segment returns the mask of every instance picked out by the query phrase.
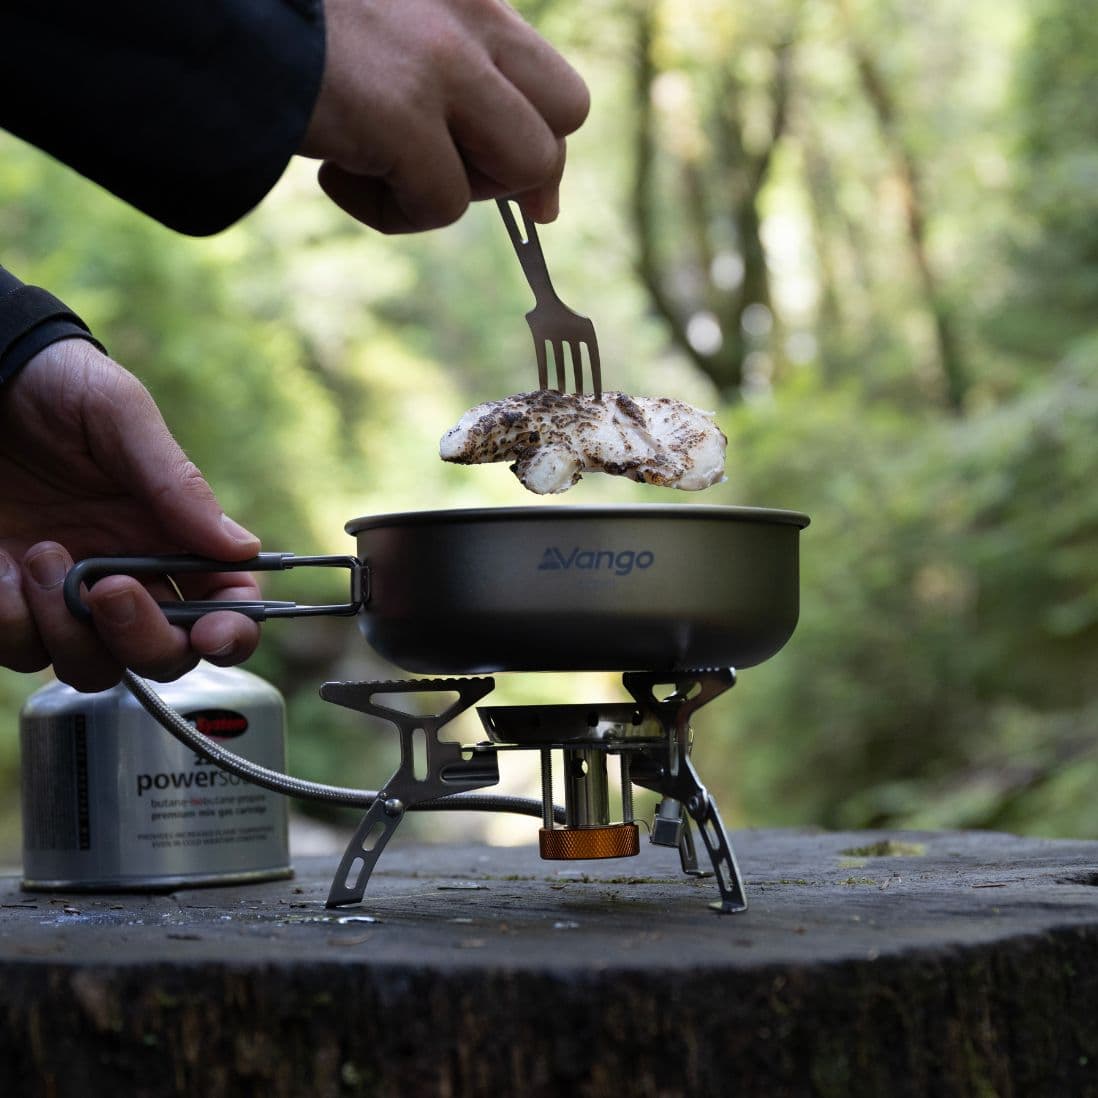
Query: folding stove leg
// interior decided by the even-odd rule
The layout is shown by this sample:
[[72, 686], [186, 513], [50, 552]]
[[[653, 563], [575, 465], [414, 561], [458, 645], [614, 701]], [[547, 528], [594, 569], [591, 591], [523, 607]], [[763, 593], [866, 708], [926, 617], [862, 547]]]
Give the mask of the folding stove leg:
[[[658, 755], [643, 750], [634, 762], [633, 771], [636, 783], [659, 792], [664, 798], [659, 807], [652, 838], [656, 844], [678, 848], [683, 873], [696, 876], [715, 876], [721, 899], [710, 906], [724, 914], [744, 911], [747, 906], [741, 875], [729, 840], [715, 803], [701, 783], [691, 760], [683, 755], [678, 758], [675, 773], [662, 765]], [[697, 827], [713, 867], [712, 872], [700, 869], [690, 823], [691, 819]]]
[[[747, 905], [742, 879], [732, 848], [714, 800], [709, 795], [698, 779], [690, 759], [680, 760], [687, 774], [681, 775], [697, 787], [684, 801], [687, 811], [696, 824], [712, 863], [721, 899], [712, 903], [711, 907], [723, 913], [733, 913], [745, 910]], [[689, 832], [684, 828], [684, 835]]]
[[698, 877], [713, 876], [713, 870], [700, 869], [698, 862], [696, 849], [691, 828], [685, 819], [678, 848], [681, 868], [685, 874]]
[[387, 810], [387, 802], [380, 795], [363, 817], [345, 851], [331, 886], [326, 904], [329, 908], [360, 902], [377, 861], [403, 817], [405, 810], [401, 804]]
[[[666, 800], [679, 801], [697, 827], [710, 858], [721, 898], [710, 906], [724, 914], [746, 910], [747, 904], [741, 875], [716, 805], [700, 781], [691, 759], [690, 718], [697, 709], [732, 686], [736, 680], [733, 669], [701, 669], [671, 673], [626, 672], [622, 682], [642, 708], [656, 716], [667, 736], [666, 754], [643, 749], [634, 763], [634, 782], [661, 793]], [[677, 845], [684, 873], [697, 874], [697, 857], [687, 821], [683, 818], [681, 832], [665, 845]], [[655, 696], [654, 687], [662, 681], [675, 681], [676, 693], [662, 700]]]
[[[411, 680], [359, 683], [325, 683], [320, 692], [323, 699], [390, 721], [400, 736], [401, 758], [399, 766], [365, 814], [346, 849], [326, 901], [327, 908], [361, 902], [374, 867], [408, 808], [417, 803], [498, 783], [499, 777], [496, 755], [480, 752], [471, 759], [464, 758], [460, 744], [439, 740], [438, 733], [443, 726], [483, 698], [495, 685], [491, 678], [443, 680]], [[437, 716], [404, 712], [374, 702], [374, 696], [407, 693], [423, 694], [433, 692], [458, 693], [457, 700]]]

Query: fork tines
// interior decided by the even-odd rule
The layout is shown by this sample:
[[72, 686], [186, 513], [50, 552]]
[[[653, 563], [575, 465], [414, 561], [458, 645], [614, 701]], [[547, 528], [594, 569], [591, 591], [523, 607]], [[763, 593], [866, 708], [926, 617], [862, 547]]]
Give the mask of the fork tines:
[[593, 322], [588, 318], [576, 313], [563, 303], [553, 289], [534, 222], [519, 208], [522, 224], [520, 229], [509, 200], [499, 199], [497, 203], [515, 251], [535, 298], [535, 308], [525, 314], [534, 339], [540, 389], [549, 389], [547, 345], [551, 346], [556, 376], [556, 391], [566, 392], [567, 370], [563, 346], [568, 345], [577, 395], [583, 393], [583, 347], [587, 349], [588, 366], [595, 398], [601, 398], [602, 390], [599, 351]]
[[565, 352], [567, 346], [577, 395], [584, 393], [584, 374], [583, 353], [586, 348], [593, 392], [596, 398], [601, 398], [601, 376], [598, 346], [592, 322], [577, 315], [575, 319], [586, 323], [591, 328], [588, 337], [565, 340], [548, 338], [537, 331], [538, 326], [531, 319], [530, 324], [534, 340], [538, 371], [539, 389], [549, 389], [549, 349], [551, 349], [556, 381], [555, 390], [562, 393], [566, 391], [567, 379], [567, 364]]

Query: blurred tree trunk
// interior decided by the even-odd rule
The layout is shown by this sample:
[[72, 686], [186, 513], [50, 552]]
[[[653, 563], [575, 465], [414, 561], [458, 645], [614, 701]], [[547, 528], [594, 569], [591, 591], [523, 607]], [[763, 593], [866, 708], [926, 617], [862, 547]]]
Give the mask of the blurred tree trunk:
[[875, 115], [882, 139], [894, 163], [902, 200], [909, 244], [925, 302], [933, 324], [937, 357], [942, 379], [945, 403], [953, 412], [962, 413], [969, 379], [956, 331], [952, 313], [928, 250], [926, 238], [926, 210], [921, 166], [899, 122], [899, 114], [893, 94], [873, 53], [856, 31], [848, 0], [836, 0], [862, 89]]
[[1098, 329], [1098, 219], [1095, 215], [1095, 195], [1098, 190], [1098, 27], [1093, 8], [1066, 0], [1051, 0], [1036, 6], [1029, 35], [1016, 63], [1014, 85], [1017, 119], [1015, 204], [1024, 214], [1030, 228], [1005, 255], [1012, 274], [985, 329], [998, 350], [1021, 358], [1027, 367], [1022, 383], [1042, 375], [1046, 366], [1078, 346]]
[[845, 295], [840, 293], [837, 254], [840, 240], [847, 242], [858, 290], [863, 297], [869, 281], [864, 269], [863, 252], [856, 244], [848, 245], [856, 236], [856, 230], [843, 215], [835, 196], [835, 179], [831, 164], [822, 146], [813, 133], [800, 133], [804, 160], [804, 176], [812, 227], [812, 241], [816, 259], [820, 289], [817, 328], [819, 340], [819, 362], [826, 377], [833, 381], [838, 380], [841, 355], [836, 353], [833, 345], [841, 340], [846, 327], [843, 305]]
[[[637, 269], [652, 307], [665, 323], [672, 342], [731, 400], [741, 396], [747, 356], [761, 345], [745, 331], [744, 314], [752, 306], [763, 306], [765, 317], [773, 317], [769, 275], [761, 233], [760, 197], [768, 179], [775, 148], [786, 128], [791, 77], [792, 35], [774, 46], [774, 64], [770, 90], [771, 114], [766, 140], [752, 149], [745, 137], [742, 87], [731, 56], [711, 84], [714, 89], [698, 114], [709, 148], [709, 157], [671, 147], [659, 137], [653, 92], [661, 73], [653, 48], [659, 8], [656, 0], [643, 0], [633, 6], [635, 123], [630, 213], [638, 246]], [[671, 255], [660, 249], [661, 226], [681, 224], [683, 247]], [[670, 163], [673, 195], [657, 193], [656, 162]], [[722, 225], [731, 229], [733, 253], [716, 245], [713, 230]], [[709, 339], [691, 332], [691, 320], [708, 325]], [[728, 278], [727, 262], [739, 265], [740, 278]]]

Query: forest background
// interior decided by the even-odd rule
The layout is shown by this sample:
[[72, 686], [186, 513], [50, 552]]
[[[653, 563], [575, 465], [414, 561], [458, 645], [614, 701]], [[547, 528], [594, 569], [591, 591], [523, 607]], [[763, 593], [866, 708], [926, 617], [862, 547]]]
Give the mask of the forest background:
[[[680, 398], [716, 411], [729, 439], [728, 482], [694, 498], [590, 475], [559, 502], [697, 502], [795, 508], [813, 516], [802, 538], [802, 617], [791, 644], [698, 718], [696, 757], [730, 824], [998, 828], [1034, 834], [1098, 837], [1098, 263], [1098, 20], [1073, 0], [771, 0], [530, 0], [517, 6], [578, 65], [594, 92], [591, 120], [571, 142], [560, 220], [541, 234], [560, 295], [596, 321], [608, 387]], [[261, 535], [266, 549], [350, 553], [343, 523], [356, 515], [437, 508], [536, 504], [504, 467], [453, 468], [437, 460], [438, 437], [473, 403], [533, 387], [527, 292], [494, 206], [477, 206], [453, 227], [414, 238], [382, 238], [347, 219], [318, 193], [312, 164], [296, 163], [257, 213], [211, 240], [177, 237], [16, 140], [0, 134], [0, 258], [12, 271], [71, 302], [118, 359], [148, 384], [171, 426], [234, 516]], [[249, 667], [278, 684], [287, 697], [291, 772], [375, 789], [393, 767], [390, 734], [365, 735], [357, 718], [318, 701], [323, 680], [390, 676], [346, 620], [270, 624]], [[19, 861], [18, 708], [49, 677], [0, 673], [0, 865]], [[615, 697], [612, 676], [500, 676], [510, 701]], [[497, 819], [460, 815], [426, 834], [515, 838]], [[296, 573], [294, 595], [307, 601], [311, 581]], [[520, 767], [513, 786], [526, 792], [534, 777]]]

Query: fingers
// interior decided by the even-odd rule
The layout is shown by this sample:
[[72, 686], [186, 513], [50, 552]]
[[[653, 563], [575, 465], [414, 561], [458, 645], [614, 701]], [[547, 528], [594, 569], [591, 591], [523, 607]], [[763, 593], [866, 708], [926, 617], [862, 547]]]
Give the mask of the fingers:
[[[382, 178], [352, 172], [331, 161], [322, 164], [318, 176], [322, 189], [335, 204], [361, 222], [381, 232], [389, 234], [418, 232], [450, 224], [461, 216], [471, 200], [471, 190], [465, 167], [448, 132], [440, 127], [429, 140], [408, 146], [416, 155], [406, 155]], [[419, 159], [424, 153], [430, 157], [430, 169]]]
[[[84, 602], [93, 615], [93, 625], [74, 618], [64, 601], [61, 584], [73, 560], [58, 543], [45, 542], [33, 547], [24, 557], [22, 592], [24, 600], [21, 658], [27, 670], [52, 662], [58, 678], [82, 691], [103, 691], [119, 681], [123, 666], [161, 682], [179, 677], [204, 657], [223, 666], [241, 661], [253, 652], [260, 636], [257, 624], [235, 613], [212, 613], [195, 624], [190, 633], [166, 620], [152, 593], [131, 576], [104, 577], [84, 594]], [[257, 591], [249, 576], [238, 572], [208, 577], [208, 588], [195, 597], [256, 598]], [[0, 575], [0, 616], [12, 612], [15, 602], [5, 598], [8, 586]], [[0, 648], [5, 664], [15, 667], [5, 648]]]
[[499, 185], [501, 194], [518, 194], [544, 187], [555, 193], [563, 171], [565, 154], [564, 142], [522, 93], [494, 68], [465, 73], [457, 86], [449, 115], [449, 126], [467, 172], [491, 179]]
[[85, 594], [85, 603], [92, 612], [96, 634], [116, 664], [130, 668], [142, 675], [164, 681], [176, 678], [195, 666], [199, 657], [192, 649], [186, 629], [168, 623], [148, 590], [132, 577], [116, 576], [104, 578]]
[[[260, 625], [241, 614], [225, 611], [206, 614], [190, 628], [190, 647], [198, 656], [220, 666], [228, 666], [241, 662], [251, 656], [258, 644], [260, 636]], [[180, 586], [184, 597], [189, 599], [245, 601], [259, 599], [261, 594], [252, 576], [248, 573], [228, 572], [224, 573], [200, 573], [184, 578]]]
[[[360, 222], [388, 235], [425, 231], [455, 222], [465, 211], [469, 202], [514, 195], [532, 219], [542, 224], [554, 220], [559, 212], [559, 185], [565, 162], [565, 142], [550, 138], [549, 145], [553, 166], [547, 174], [540, 162], [531, 170], [524, 170], [522, 161], [506, 162], [509, 151], [480, 141], [474, 151], [463, 147], [460, 157], [449, 135], [440, 143], [433, 170], [424, 175], [414, 163], [407, 172], [396, 170], [381, 178], [353, 173], [330, 161], [323, 163], [318, 174], [319, 185], [335, 204]], [[542, 185], [527, 190], [531, 179], [548, 179]]]
[[[243, 661], [253, 653], [259, 641], [259, 625], [240, 614], [226, 611], [208, 613], [187, 630], [167, 622], [156, 600], [173, 601], [175, 597], [166, 583], [154, 582], [147, 588], [131, 577], [115, 576], [102, 579], [86, 593], [84, 601], [91, 611], [100, 638], [121, 664], [159, 682], [173, 679], [190, 670], [201, 657], [224, 667]], [[185, 599], [218, 600], [253, 600], [260, 597], [256, 584], [248, 573], [207, 573], [195, 575], [181, 586]]]
[[590, 110], [590, 94], [582, 78], [560, 53], [523, 21], [515, 11], [502, 4], [505, 14], [502, 26], [490, 45], [490, 57], [496, 71], [496, 81], [466, 69], [464, 82], [457, 84], [451, 116], [456, 141], [467, 164], [503, 185], [503, 190], [483, 197], [514, 196], [533, 220], [544, 223], [554, 220], [559, 212], [559, 187], [565, 165], [565, 138], [581, 126]]
[[19, 672], [30, 672], [40, 670], [48, 665], [51, 660], [43, 645], [23, 594], [22, 574], [19, 567], [9, 554], [0, 549], [0, 665]]
[[364, 4], [349, 0], [332, 0], [326, 6], [328, 51], [321, 89], [302, 151], [325, 161], [320, 171], [320, 185], [336, 204], [362, 222], [388, 233], [420, 231], [448, 224], [460, 217], [470, 201], [514, 194], [534, 220], [547, 221], [556, 216], [558, 186], [564, 164], [564, 138], [582, 124], [591, 103], [586, 85], [569, 63], [506, 4], [496, 0], [405, 0], [400, 4]]
[[557, 50], [512, 12], [514, 18], [504, 35], [493, 45], [492, 58], [499, 70], [532, 105], [557, 137], [562, 138], [578, 130], [587, 117], [590, 107], [590, 93], [582, 77]]
[[23, 558], [23, 590], [27, 606], [57, 677], [80, 690], [93, 691], [106, 689], [119, 681], [121, 670], [120, 664], [103, 645], [93, 628], [72, 615], [63, 601], [62, 582], [73, 560], [59, 544], [46, 542], [32, 547]]
[[[191, 648], [202, 658], [219, 666], [230, 666], [244, 661], [252, 655], [258, 644], [260, 633], [258, 624], [240, 614], [229, 612], [212, 612], [199, 620], [191, 629]], [[236, 597], [227, 592], [225, 598]]]
[[561, 153], [557, 172], [551, 179], [541, 186], [514, 196], [528, 217], [538, 223], [550, 223], [559, 215], [559, 187], [564, 170], [566, 149], [565, 143], [561, 141]]

